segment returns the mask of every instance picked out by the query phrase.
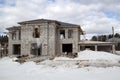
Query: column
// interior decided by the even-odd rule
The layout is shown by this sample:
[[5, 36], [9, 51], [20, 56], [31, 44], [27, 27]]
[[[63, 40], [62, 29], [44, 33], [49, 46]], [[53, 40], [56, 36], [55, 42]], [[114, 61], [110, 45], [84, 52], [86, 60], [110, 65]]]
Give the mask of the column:
[[82, 51], [80, 49], [80, 45], [78, 45], [78, 52]]
[[112, 48], [112, 53], [115, 54], [115, 45], [113, 43]]
[[95, 45], [95, 51], [97, 51], [97, 45]]

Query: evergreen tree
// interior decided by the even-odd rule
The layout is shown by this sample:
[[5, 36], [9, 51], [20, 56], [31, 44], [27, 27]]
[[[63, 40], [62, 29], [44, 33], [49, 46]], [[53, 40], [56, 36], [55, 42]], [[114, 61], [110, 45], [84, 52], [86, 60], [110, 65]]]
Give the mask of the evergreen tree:
[[[106, 41], [108, 39], [114, 38], [113, 37], [113, 34], [108, 34], [110, 35], [105, 35], [93, 36], [91, 39], [91, 40], [96, 41]], [[114, 36], [116, 38], [120, 38], [120, 34], [118, 33], [117, 32]]]
[[3, 43], [8, 43], [8, 36], [7, 35], [5, 36], [0, 36], [0, 44], [3, 45], [5, 44]]
[[108, 39], [109, 39], [114, 37], [110, 34], [109, 33]]
[[93, 41], [97, 41], [97, 37], [95, 36], [93, 36], [91, 40]]
[[106, 35], [103, 35], [102, 37], [102, 41], [106, 41], [107, 38]]
[[119, 38], [120, 36], [119, 32], [118, 34], [117, 32], [114, 36], [115, 38]]

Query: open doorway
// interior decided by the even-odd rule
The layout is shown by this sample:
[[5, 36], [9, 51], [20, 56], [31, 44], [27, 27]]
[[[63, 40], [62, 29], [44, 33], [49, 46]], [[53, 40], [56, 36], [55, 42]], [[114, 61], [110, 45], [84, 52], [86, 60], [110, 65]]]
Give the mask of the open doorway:
[[13, 54], [16, 55], [20, 55], [21, 53], [21, 45], [19, 44], [14, 44], [13, 47]]
[[72, 44], [62, 44], [62, 52], [72, 53]]
[[31, 46], [31, 54], [36, 56], [40, 56], [42, 52], [42, 45], [38, 46], [37, 47], [37, 43], [32, 43]]

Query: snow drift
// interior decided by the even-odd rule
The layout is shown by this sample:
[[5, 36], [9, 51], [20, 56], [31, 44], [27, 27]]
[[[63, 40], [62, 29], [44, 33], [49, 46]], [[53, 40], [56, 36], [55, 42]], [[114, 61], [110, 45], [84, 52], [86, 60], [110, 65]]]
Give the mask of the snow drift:
[[120, 56], [110, 53], [106, 52], [98, 51], [87, 50], [79, 52], [78, 53], [78, 57], [73, 59], [72, 58], [64, 57], [58, 57], [54, 59], [56, 60], [120, 60]]
[[90, 66], [99, 67], [107, 67], [116, 66], [120, 66], [120, 56], [110, 53], [106, 52], [94, 51], [88, 50], [86, 50], [78, 53], [78, 57], [76, 58], [61, 57], [57, 57], [53, 60], [63, 63], [61, 62], [65, 63], [69, 64], [67, 63], [72, 64], [70, 63], [74, 64], [72, 63], [76, 64], [76, 62], [79, 66], [80, 67]]
[[120, 56], [110, 53], [101, 51], [96, 51], [86, 50], [78, 53], [78, 58], [76, 59], [89, 60], [102, 60], [100, 59], [105, 60], [120, 60]]
[[[75, 68], [75, 67], [73, 68], [69, 67], [68, 69], [68, 67], [67, 68], [62, 65], [57, 65], [61, 67], [55, 68], [57, 67], [50, 67], [45, 64], [41, 64], [37, 65], [36, 63], [32, 62], [26, 62], [22, 64], [16, 63], [18, 62], [14, 62], [13, 63], [14, 59], [8, 58], [2, 58], [4, 59], [0, 59], [0, 80], [91, 80], [89, 79], [94, 80], [119, 80], [120, 78], [119, 73], [120, 75], [120, 67], [115, 67], [101, 68], [91, 67]], [[52, 62], [48, 60], [44, 61], [49, 64]], [[68, 66], [67, 64], [66, 64], [67, 67]]]

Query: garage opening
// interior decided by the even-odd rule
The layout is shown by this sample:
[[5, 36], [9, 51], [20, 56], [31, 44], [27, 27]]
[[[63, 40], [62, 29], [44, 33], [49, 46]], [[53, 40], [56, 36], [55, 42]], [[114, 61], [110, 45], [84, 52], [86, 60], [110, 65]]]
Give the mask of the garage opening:
[[16, 55], [20, 55], [21, 53], [21, 45], [19, 44], [14, 44], [13, 47], [13, 54]]
[[72, 53], [72, 44], [62, 44], [62, 52]]
[[80, 48], [81, 51], [88, 49], [86, 50], [95, 50], [95, 46], [90, 45], [92, 46], [86, 45], [81, 45]]
[[100, 45], [99, 47], [98, 45], [98, 51], [100, 51], [111, 52], [112, 50], [112, 46], [107, 45], [109, 46], [104, 46]]

